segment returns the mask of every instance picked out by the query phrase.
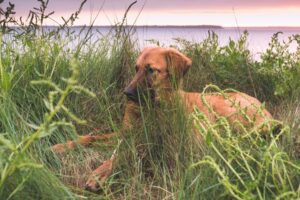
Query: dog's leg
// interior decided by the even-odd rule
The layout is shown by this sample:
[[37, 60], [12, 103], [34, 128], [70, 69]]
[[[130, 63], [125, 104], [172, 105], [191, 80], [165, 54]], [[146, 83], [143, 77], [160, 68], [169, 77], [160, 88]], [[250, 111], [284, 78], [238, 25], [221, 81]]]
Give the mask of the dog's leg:
[[122, 129], [118, 132], [114, 132], [106, 134], [96, 135], [95, 136], [89, 135], [80, 136], [77, 140], [73, 141], [68, 141], [67, 143], [61, 144], [57, 144], [51, 147], [51, 150], [56, 153], [61, 153], [67, 150], [69, 150], [73, 149], [77, 146], [79, 145], [84, 147], [89, 145], [94, 142], [102, 140], [108, 140], [116, 136], [121, 135], [127, 130], [131, 128], [133, 123], [136, 122], [139, 117], [139, 108], [137, 104], [133, 102], [128, 102], [125, 107], [125, 112], [122, 125]]
[[96, 169], [95, 169], [89, 177], [86, 183], [85, 188], [85, 189], [90, 191], [95, 192], [99, 191], [101, 187], [112, 173], [113, 169], [113, 162], [115, 159], [114, 157], [110, 159], [105, 161]]
[[123, 140], [121, 140], [116, 148], [113, 153], [110, 159], [105, 161], [96, 169], [95, 169], [89, 177], [86, 183], [85, 188], [85, 189], [90, 191], [95, 192], [99, 191], [110, 175], [112, 174], [113, 170], [113, 163], [116, 157], [117, 151], [122, 141]]
[[77, 140], [73, 141], [69, 141], [66, 143], [57, 144], [51, 147], [51, 149], [53, 152], [60, 153], [64, 152], [64, 151], [73, 149], [77, 146], [79, 145], [84, 147], [89, 145], [94, 142], [102, 140], [107, 140], [112, 138], [113, 137], [118, 135], [118, 132], [115, 132], [111, 133], [98, 135], [92, 136], [94, 135], [88, 135], [80, 136]]
[[[85, 188], [86, 189], [93, 192], [96, 192], [100, 190], [102, 185], [103, 185], [112, 173], [113, 171], [114, 160], [115, 160], [118, 148], [122, 141], [122, 139], [114, 151], [110, 159], [105, 161], [96, 169], [95, 169], [89, 177], [86, 183]], [[123, 130], [127, 130], [131, 128], [133, 123], [138, 121], [139, 117], [140, 117], [139, 112], [139, 110], [136, 104], [130, 103], [126, 104], [125, 113], [123, 120]]]

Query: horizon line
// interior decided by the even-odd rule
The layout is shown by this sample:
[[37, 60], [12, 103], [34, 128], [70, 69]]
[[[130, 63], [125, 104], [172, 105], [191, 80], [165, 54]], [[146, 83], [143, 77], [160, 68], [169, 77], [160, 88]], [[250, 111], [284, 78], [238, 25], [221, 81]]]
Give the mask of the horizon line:
[[[190, 25], [173, 25], [167, 24], [165, 25], [122, 25], [125, 27], [194, 27], [213, 28], [253, 28], [300, 28], [300, 25], [294, 26], [276, 26], [272, 25], [254, 26], [230, 26], [214, 25], [208, 24]], [[79, 25], [74, 25], [70, 27], [88, 27], [90, 26], [95, 27], [110, 27], [119, 26], [118, 24], [112, 25], [92, 25], [83, 24]], [[60, 25], [44, 25], [41, 27], [60, 27]], [[19, 27], [13, 25], [9, 27]]]

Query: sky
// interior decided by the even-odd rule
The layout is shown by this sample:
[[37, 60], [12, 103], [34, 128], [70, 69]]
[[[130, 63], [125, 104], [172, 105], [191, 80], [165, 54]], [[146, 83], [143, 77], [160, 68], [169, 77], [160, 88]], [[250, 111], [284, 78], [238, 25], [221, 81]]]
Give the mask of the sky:
[[[235, 27], [252, 26], [256, 27], [263, 26], [300, 26], [300, 0], [138, 0], [137, 4], [134, 5], [128, 14], [127, 23], [139, 25], [218, 25], [228, 27]], [[82, 12], [75, 24], [78, 25], [90, 25], [93, 20], [96, 25], [113, 25], [121, 21], [125, 11], [133, 0], [87, 0]], [[49, 0], [48, 11], [56, 11], [52, 18], [46, 21], [46, 25], [55, 25], [62, 22], [61, 16], [66, 18], [79, 7], [81, 0]], [[6, 6], [9, 1], [15, 4], [16, 8], [17, 16], [23, 16], [25, 19], [29, 10], [39, 6], [38, 0], [4, 0], [4, 3], [0, 4], [2, 8]]]

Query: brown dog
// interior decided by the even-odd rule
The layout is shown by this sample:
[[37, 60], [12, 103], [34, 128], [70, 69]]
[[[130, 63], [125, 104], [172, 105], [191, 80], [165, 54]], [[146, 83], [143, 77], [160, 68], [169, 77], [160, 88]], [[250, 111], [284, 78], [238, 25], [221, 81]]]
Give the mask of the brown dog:
[[[212, 122], [216, 120], [216, 115], [226, 117], [232, 125], [237, 121], [246, 126], [250, 126], [249, 121], [245, 119], [245, 116], [241, 114], [240, 109], [244, 110], [244, 114], [253, 122], [255, 127], [259, 127], [267, 120], [272, 119], [271, 113], [264, 109], [258, 112], [258, 108], [262, 107], [261, 103], [256, 99], [248, 95], [241, 93], [237, 93], [231, 92], [224, 95], [210, 94], [201, 95], [200, 93], [193, 93], [185, 92], [181, 90], [182, 81], [183, 77], [191, 66], [193, 61], [175, 49], [171, 48], [163, 48], [157, 47], [155, 48], [148, 48], [144, 49], [138, 58], [136, 64], [136, 74], [135, 76], [124, 92], [129, 100], [126, 106], [123, 124], [123, 130], [130, 128], [132, 124], [136, 122], [140, 116], [139, 113], [139, 106], [141, 102], [141, 96], [147, 96], [152, 101], [158, 102], [163, 101], [170, 102], [175, 95], [180, 97], [188, 113], [192, 113], [195, 107], [205, 114], [208, 119]], [[95, 191], [99, 189], [99, 183], [105, 181], [112, 172], [114, 154], [111, 159], [106, 161], [98, 168], [94, 172], [87, 182], [86, 187], [90, 190]], [[104, 135], [94, 136], [89, 135], [80, 137], [77, 141], [71, 141], [66, 144], [56, 144], [52, 149], [56, 152], [63, 152], [66, 148], [70, 149], [74, 148], [77, 144], [85, 146], [97, 140], [108, 139], [119, 133], [112, 133]]]

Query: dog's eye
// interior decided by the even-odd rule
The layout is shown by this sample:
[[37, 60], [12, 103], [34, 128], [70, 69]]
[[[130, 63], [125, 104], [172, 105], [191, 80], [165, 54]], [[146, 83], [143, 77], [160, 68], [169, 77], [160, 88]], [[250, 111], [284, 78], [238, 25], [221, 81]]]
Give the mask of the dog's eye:
[[150, 67], [148, 67], [147, 71], [149, 74], [153, 74], [154, 73], [154, 69]]
[[150, 75], [154, 73], [155, 72], [155, 68], [154, 70], [150, 65], [147, 65], [145, 69], [147, 74], [151, 74]]

